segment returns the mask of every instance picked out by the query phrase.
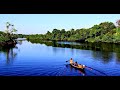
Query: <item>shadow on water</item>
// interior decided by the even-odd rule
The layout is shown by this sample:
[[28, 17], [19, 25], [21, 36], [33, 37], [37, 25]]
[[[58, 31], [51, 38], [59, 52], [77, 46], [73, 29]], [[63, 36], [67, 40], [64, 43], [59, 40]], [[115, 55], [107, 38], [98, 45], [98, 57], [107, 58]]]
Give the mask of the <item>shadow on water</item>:
[[0, 54], [4, 53], [3, 54], [5, 55], [6, 59], [6, 64], [8, 65], [12, 63], [13, 63], [14, 60], [17, 55], [17, 52], [14, 51], [14, 49], [18, 49], [19, 48], [15, 45], [10, 45], [8, 46], [0, 46]]
[[[84, 43], [74, 42], [76, 43], [70, 42], [68, 43], [64, 42], [50, 41], [46, 41], [34, 40], [30, 40], [31, 43], [43, 44], [47, 46], [57, 47], [66, 48], [77, 49], [86, 50], [90, 50], [92, 51], [92, 55], [95, 59], [96, 60], [102, 60], [103, 63], [108, 63], [112, 60], [111, 57], [112, 59], [112, 54], [113, 52], [116, 53], [115, 55], [117, 62], [119, 62], [120, 64], [120, 46], [119, 44], [105, 43]], [[102, 59], [99, 59], [100, 58]]]

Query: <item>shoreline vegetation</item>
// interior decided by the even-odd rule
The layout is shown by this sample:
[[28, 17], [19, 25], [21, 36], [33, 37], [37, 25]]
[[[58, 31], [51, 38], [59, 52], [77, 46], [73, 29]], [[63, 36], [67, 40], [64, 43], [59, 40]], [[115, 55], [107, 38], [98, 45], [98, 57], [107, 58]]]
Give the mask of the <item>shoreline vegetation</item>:
[[6, 29], [3, 33], [3, 31], [0, 31], [0, 46], [5, 46], [12, 45], [17, 43], [15, 39], [20, 38], [25, 38], [29, 41], [34, 41], [34, 40], [39, 42], [40, 41], [62, 41], [73, 42], [90, 43], [115, 43], [120, 44], [120, 20], [119, 20], [115, 23], [118, 25], [116, 25], [112, 22], [103, 22], [97, 25], [95, 25], [90, 28], [73, 29], [69, 30], [61, 29], [62, 30], [57, 29], [53, 29], [53, 31], [52, 32], [48, 31], [46, 32], [48, 33], [42, 34], [28, 34], [30, 35], [22, 34], [15, 34], [16, 31], [17, 33], [17, 31], [14, 27], [14, 25], [9, 23], [8, 21], [6, 24]]
[[93, 27], [87, 29], [83, 28], [79, 29], [74, 30], [76, 29], [67, 30], [67, 31], [64, 29], [61, 30], [55, 29], [54, 28], [52, 32], [48, 31], [47, 32], [46, 34], [38, 34], [24, 35], [22, 36], [22, 33], [21, 36], [23, 37], [27, 38], [27, 40], [31, 41], [35, 40], [48, 41], [66, 41], [75, 42], [88, 43], [86, 42], [91, 43], [115, 43], [120, 44], [120, 20], [117, 21], [117, 26], [113, 25], [115, 24], [111, 22], [103, 22], [98, 25], [94, 25]]
[[17, 43], [15, 39], [17, 38], [15, 34], [16, 31], [17, 33], [17, 31], [14, 27], [14, 25], [8, 22], [6, 22], [6, 30], [4, 31], [0, 31], [0, 46], [5, 47], [9, 47], [13, 46]]

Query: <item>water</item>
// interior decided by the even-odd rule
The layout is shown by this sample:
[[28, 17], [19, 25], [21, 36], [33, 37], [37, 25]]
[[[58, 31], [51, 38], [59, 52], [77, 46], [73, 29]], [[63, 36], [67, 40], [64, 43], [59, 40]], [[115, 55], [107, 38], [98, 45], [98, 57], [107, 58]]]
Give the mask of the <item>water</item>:
[[[119, 51], [120, 45], [106, 44], [102, 44], [98, 45], [81, 43], [61, 42], [51, 42], [29, 41], [25, 40], [23, 41], [19, 41], [17, 45], [15, 47], [7, 48], [0, 47], [0, 76], [120, 76], [120, 49]], [[71, 57], [76, 61], [81, 64], [83, 64], [89, 67], [91, 67], [89, 68], [85, 68], [83, 71], [79, 70], [76, 69], [70, 66], [66, 61], [70, 59]], [[92, 70], [90, 69], [91, 68], [92, 68]]]

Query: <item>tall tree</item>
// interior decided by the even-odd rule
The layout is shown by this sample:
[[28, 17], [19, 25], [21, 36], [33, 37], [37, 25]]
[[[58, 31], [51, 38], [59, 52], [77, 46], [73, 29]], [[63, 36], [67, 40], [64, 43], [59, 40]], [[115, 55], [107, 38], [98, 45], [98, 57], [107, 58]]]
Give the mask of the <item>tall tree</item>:
[[12, 39], [14, 37], [14, 33], [17, 32], [17, 31], [14, 26], [14, 25], [8, 22], [6, 22], [6, 28], [5, 33], [6, 33], [8, 38]]

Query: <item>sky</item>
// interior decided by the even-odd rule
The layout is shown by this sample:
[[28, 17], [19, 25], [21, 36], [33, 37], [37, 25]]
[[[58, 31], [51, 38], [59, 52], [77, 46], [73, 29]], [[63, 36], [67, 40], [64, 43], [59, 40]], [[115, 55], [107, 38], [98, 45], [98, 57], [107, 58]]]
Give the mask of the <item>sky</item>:
[[115, 23], [119, 18], [120, 20], [120, 14], [0, 14], [0, 31], [4, 31], [6, 28], [5, 29], [6, 22], [11, 22], [9, 23], [14, 24], [15, 28], [19, 31], [16, 33], [21, 34], [44, 34], [48, 31], [50, 31], [50, 33], [53, 29], [57, 28], [55, 29], [65, 29], [66, 31], [72, 29], [72, 28], [74, 29], [89, 28], [96, 24], [100, 24], [102, 22], [106, 22], [106, 21]]

